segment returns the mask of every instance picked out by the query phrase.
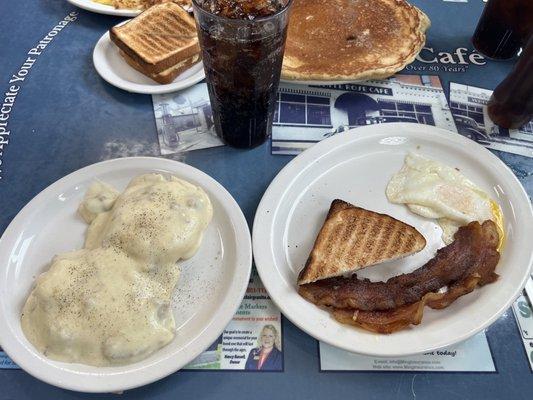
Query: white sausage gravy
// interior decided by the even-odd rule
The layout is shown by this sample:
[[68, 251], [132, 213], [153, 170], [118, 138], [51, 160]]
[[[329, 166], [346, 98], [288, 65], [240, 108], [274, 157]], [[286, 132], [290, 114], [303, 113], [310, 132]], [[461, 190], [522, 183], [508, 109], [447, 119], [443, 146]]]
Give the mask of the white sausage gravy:
[[23, 308], [21, 319], [22, 328], [29, 341], [46, 356], [55, 360], [101, 366], [128, 364], [145, 358], [174, 339], [175, 327], [170, 302], [179, 278], [179, 268], [175, 261], [192, 257], [199, 248], [203, 234], [212, 217], [212, 206], [206, 193], [199, 187], [173, 176], [166, 178], [159, 174], [146, 174], [134, 178], [122, 194], [104, 183], [96, 182], [89, 188], [79, 208], [79, 213], [89, 224], [84, 249], [55, 256], [48, 271], [39, 276]]

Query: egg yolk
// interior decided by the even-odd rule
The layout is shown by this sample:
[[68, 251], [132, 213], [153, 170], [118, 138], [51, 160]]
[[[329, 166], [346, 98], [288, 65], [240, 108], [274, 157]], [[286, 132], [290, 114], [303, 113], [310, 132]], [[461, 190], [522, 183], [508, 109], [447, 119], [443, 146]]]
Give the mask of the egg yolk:
[[503, 214], [499, 205], [494, 201], [490, 199], [490, 205], [493, 216], [493, 220], [496, 224], [499, 236], [499, 241], [497, 251], [501, 253], [503, 249], [505, 242], [505, 234], [504, 227]]

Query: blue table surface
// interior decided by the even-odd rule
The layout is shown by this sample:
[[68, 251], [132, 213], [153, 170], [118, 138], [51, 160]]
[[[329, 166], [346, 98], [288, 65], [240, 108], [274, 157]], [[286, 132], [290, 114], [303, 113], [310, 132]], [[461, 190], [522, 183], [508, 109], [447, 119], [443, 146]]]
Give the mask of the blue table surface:
[[[9, 119], [10, 142], [3, 150], [2, 178], [0, 182], [0, 234], [30, 199], [56, 180], [82, 167], [105, 159], [136, 155], [159, 155], [151, 96], [128, 93], [109, 85], [98, 76], [92, 65], [92, 48], [102, 34], [122, 19], [79, 10], [63, 0], [1, 0], [0, 6], [0, 86], [2, 93], [9, 89], [9, 79], [26, 60], [27, 52], [70, 12], [79, 12], [78, 19], [60, 32], [37, 59], [21, 88]], [[277, 373], [203, 372], [181, 371], [150, 385], [123, 393], [122, 398], [233, 398], [237, 399], [308, 398], [430, 398], [434, 399], [467, 398], [495, 398], [532, 399], [533, 379], [512, 312], [508, 310], [487, 332], [498, 373], [347, 372], [341, 373], [319, 372], [318, 343], [287, 321], [283, 321], [285, 371]], [[225, 147], [195, 151], [175, 158], [203, 170], [224, 185], [236, 199], [251, 226], [255, 211], [264, 191], [277, 173], [292, 157], [271, 156], [269, 143], [245, 152]], [[446, 2], [439, 0], [413, 0], [432, 20], [427, 43], [436, 51], [454, 52], [458, 47], [472, 48], [470, 38], [484, 3], [480, 0], [470, 0], [466, 3]], [[0, 370], [0, 399], [117, 398], [115, 394], [103, 395], [80, 394], [56, 388], [41, 382], [20, 370]], [[483, 66], [470, 64], [465, 72], [439, 73], [447, 95], [450, 81], [493, 89], [511, 69], [512, 61], [490, 62]], [[521, 180], [531, 197], [533, 190], [533, 159], [524, 159], [519, 162], [525, 172]], [[518, 156], [496, 153], [506, 161], [513, 163]], [[416, 61], [415, 66], [426, 65]]]

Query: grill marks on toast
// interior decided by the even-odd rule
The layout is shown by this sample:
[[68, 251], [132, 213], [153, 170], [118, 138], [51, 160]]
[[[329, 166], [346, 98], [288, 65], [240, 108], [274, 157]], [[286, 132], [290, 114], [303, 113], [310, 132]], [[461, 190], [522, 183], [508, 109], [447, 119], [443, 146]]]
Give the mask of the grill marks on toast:
[[149, 20], [139, 32], [138, 36], [141, 47], [147, 58], [151, 58], [156, 59], [165, 53], [173, 51], [181, 46], [184, 41], [188, 41], [195, 38], [196, 34], [192, 34], [188, 29], [181, 32], [174, 32], [177, 26], [181, 26], [182, 22], [173, 15], [163, 14], [159, 20]]
[[[381, 257], [392, 258], [397, 251], [408, 253], [413, 251], [416, 241], [415, 233], [410, 232], [402, 235], [401, 228], [405, 225], [396, 219], [392, 223], [383, 225], [374, 223], [365, 215], [352, 214], [352, 215], [344, 215], [344, 223], [336, 227], [333, 235], [339, 237], [330, 248], [341, 248], [340, 258], [354, 263], [359, 262], [363, 265], [374, 261], [372, 256], [379, 252]], [[323, 261], [329, 264], [334, 264], [337, 256], [332, 250]], [[354, 235], [353, 232], [365, 232], [361, 235]], [[366, 214], [364, 209], [361, 214]], [[397, 248], [392, 248], [395, 243]], [[343, 212], [345, 214], [349, 212]]]
[[172, 3], [164, 3], [152, 7], [124, 25], [112, 28], [110, 34], [112, 41], [138, 65], [141, 71], [147, 75], [154, 74], [167, 70], [182, 61], [199, 54], [200, 50], [194, 20], [186, 11], [176, 4]]
[[300, 274], [298, 284], [302, 284], [354, 272], [368, 266], [409, 255], [419, 251], [425, 247], [425, 239], [416, 229], [387, 215], [381, 214], [354, 206], [341, 200], [333, 200], [325, 222], [320, 231], [304, 269]]

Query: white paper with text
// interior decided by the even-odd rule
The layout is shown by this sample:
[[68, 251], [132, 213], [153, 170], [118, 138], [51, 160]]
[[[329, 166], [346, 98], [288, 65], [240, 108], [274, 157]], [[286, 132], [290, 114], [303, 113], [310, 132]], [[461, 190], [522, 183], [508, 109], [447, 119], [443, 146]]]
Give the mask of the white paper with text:
[[320, 347], [320, 363], [322, 371], [424, 371], [455, 372], [492, 372], [496, 371], [489, 346], [484, 331], [465, 341], [447, 348], [419, 355], [397, 358], [382, 358], [353, 354], [321, 342]]

